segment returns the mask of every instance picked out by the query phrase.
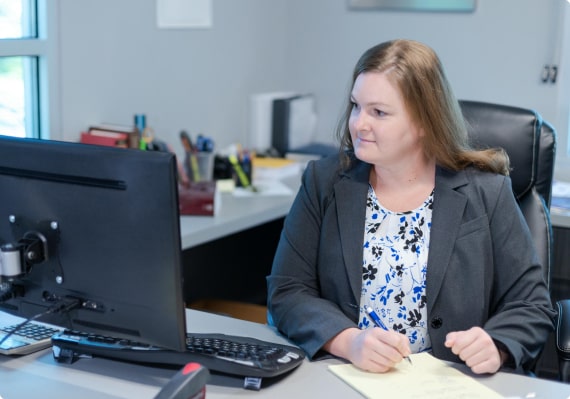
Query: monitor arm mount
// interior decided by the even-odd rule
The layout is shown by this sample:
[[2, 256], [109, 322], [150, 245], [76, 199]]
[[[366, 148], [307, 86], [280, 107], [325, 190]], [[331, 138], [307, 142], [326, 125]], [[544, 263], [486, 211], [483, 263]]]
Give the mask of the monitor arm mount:
[[17, 277], [28, 273], [34, 265], [39, 264], [47, 260], [48, 251], [47, 250], [47, 241], [44, 235], [39, 232], [27, 232], [16, 244], [12, 243], [7, 243], [0, 246], [0, 276], [9, 278]]
[[57, 222], [52, 220], [32, 223], [21, 217], [10, 215], [9, 220], [12, 231], [13, 241], [0, 244], [0, 297], [6, 295], [15, 296], [17, 292], [8, 292], [16, 290], [17, 280], [23, 278], [31, 272], [34, 266], [44, 263], [49, 263], [53, 271], [54, 278], [57, 284], [63, 283], [63, 272], [57, 256], [57, 247], [59, 243], [59, 226]]

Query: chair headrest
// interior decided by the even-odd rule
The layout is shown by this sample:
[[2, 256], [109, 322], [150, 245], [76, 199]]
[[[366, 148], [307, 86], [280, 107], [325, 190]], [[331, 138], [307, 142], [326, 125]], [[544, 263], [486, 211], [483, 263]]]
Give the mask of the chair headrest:
[[475, 148], [485, 148], [502, 147], [507, 153], [510, 159], [511, 167], [511, 178], [515, 197], [520, 198], [530, 190], [536, 182], [538, 165], [539, 146], [540, 134], [543, 121], [540, 115], [533, 110], [503, 105], [472, 101], [459, 101], [467, 125], [471, 145]]

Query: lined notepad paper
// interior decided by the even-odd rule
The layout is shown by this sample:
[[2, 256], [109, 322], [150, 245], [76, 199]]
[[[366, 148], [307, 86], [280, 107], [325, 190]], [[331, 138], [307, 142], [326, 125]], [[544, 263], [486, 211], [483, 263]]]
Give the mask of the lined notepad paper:
[[402, 362], [392, 371], [385, 373], [373, 373], [362, 371], [351, 364], [337, 365], [331, 365], [328, 369], [367, 398], [372, 399], [398, 398], [447, 399], [467, 398], [472, 399], [487, 399], [504, 398], [501, 395], [444, 362], [427, 353], [411, 354], [412, 365], [406, 362]]

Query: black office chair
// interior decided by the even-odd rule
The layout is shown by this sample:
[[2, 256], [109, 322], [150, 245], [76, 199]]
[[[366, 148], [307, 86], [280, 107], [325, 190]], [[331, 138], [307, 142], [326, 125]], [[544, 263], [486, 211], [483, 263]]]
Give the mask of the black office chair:
[[471, 144], [477, 148], [501, 147], [506, 151], [510, 159], [512, 169], [510, 175], [512, 182], [513, 191], [532, 234], [540, 260], [544, 266], [544, 275], [546, 282], [550, 285], [550, 269], [552, 261], [552, 228], [549, 214], [556, 146], [556, 134], [554, 128], [536, 112], [532, 110], [503, 105], [471, 101], [460, 101], [462, 112], [467, 122]]
[[[556, 130], [535, 111], [511, 106], [471, 101], [460, 101], [463, 114], [469, 125], [468, 127], [471, 143], [475, 148], [501, 147], [506, 151], [510, 159], [512, 169], [510, 174], [514, 193], [531, 232], [541, 264], [542, 262], [545, 281], [550, 287], [550, 274], [553, 250], [553, 240], [550, 216], [550, 207], [556, 146]], [[563, 304], [568, 307], [568, 318], [565, 327], [556, 331], [564, 334], [564, 338], [557, 340], [557, 346], [561, 372], [564, 365], [564, 372], [560, 375], [566, 375], [570, 369], [570, 300]]]

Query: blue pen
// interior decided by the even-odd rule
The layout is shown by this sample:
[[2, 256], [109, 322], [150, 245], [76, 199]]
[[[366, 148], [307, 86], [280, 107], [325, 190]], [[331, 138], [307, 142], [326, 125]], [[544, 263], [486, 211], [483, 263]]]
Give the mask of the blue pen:
[[[367, 313], [377, 327], [381, 328], [386, 331], [390, 330], [384, 325], [384, 324], [380, 318], [373, 309], [369, 306], [365, 307], [366, 313]], [[404, 358], [411, 364], [412, 364], [411, 360], [408, 355]]]

